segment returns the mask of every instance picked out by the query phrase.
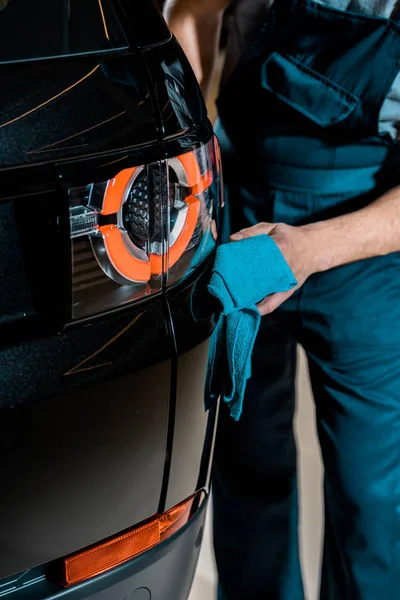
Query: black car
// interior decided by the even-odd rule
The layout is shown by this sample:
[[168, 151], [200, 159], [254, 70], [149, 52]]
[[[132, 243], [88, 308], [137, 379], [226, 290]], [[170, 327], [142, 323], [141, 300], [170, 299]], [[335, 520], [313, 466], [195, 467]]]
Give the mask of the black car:
[[220, 156], [198, 85], [184, 55], [152, 0], [0, 0], [0, 285], [0, 599], [184, 600], [188, 596], [201, 542], [209, 488], [210, 459], [214, 437], [217, 407], [206, 415], [203, 406], [203, 388], [212, 322], [206, 299], [206, 288], [213, 256], [221, 202]]

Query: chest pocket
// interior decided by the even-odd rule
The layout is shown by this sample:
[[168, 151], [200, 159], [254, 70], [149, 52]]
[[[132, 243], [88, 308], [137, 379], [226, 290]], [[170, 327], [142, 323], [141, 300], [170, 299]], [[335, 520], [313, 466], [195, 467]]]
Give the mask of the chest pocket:
[[318, 126], [326, 128], [343, 122], [351, 115], [360, 102], [357, 97], [339, 85], [298, 61], [294, 58], [273, 52], [262, 65], [261, 78], [262, 87], [288, 106], [292, 108]]

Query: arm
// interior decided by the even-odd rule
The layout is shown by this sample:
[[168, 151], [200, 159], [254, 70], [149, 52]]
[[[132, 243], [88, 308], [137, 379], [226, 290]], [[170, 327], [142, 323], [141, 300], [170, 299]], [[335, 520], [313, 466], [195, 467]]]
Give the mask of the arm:
[[203, 93], [206, 97], [214, 69], [215, 60], [218, 52], [223, 13], [231, 0], [167, 0], [164, 11], [169, 27], [179, 41], [189, 60], [202, 89]]
[[374, 256], [385, 255], [393, 252], [400, 251], [400, 186], [391, 190], [363, 209], [334, 219], [312, 225], [304, 226], [304, 230], [321, 246], [321, 250], [317, 266], [319, 271], [323, 271], [358, 260], [370, 258]]
[[[275, 224], [261, 223], [251, 228], [243, 230], [232, 236], [233, 241], [254, 235], [265, 233], [273, 238], [283, 253], [297, 280], [300, 287], [311, 274], [328, 270], [355, 261], [400, 251], [400, 187], [396, 187], [366, 207], [358, 211], [332, 219], [298, 227], [294, 227], [283, 224]], [[263, 315], [272, 312], [295, 291], [268, 296], [258, 307]]]

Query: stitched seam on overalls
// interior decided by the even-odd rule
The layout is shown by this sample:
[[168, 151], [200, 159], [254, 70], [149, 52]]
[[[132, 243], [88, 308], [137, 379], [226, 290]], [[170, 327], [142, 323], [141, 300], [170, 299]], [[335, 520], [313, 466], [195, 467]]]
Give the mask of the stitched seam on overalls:
[[347, 191], [324, 193], [322, 195], [320, 190], [315, 188], [300, 188], [295, 186], [285, 185], [281, 183], [276, 183], [272, 181], [268, 181], [268, 187], [272, 190], [276, 192], [288, 192], [295, 195], [304, 196], [305, 194], [313, 198], [313, 202], [316, 196], [323, 197], [323, 199], [339, 199], [346, 198], [347, 193], [353, 193], [351, 190]]
[[345, 19], [349, 17], [353, 20], [368, 22], [372, 24], [373, 22], [390, 23], [397, 23], [390, 18], [380, 17], [373, 17], [362, 13], [358, 13], [350, 11], [345, 10], [335, 9], [334, 7], [319, 3], [314, 0], [296, 0], [297, 3], [300, 3], [308, 7], [312, 12], [319, 13], [329, 12], [341, 19]]
[[[353, 108], [354, 108], [360, 99], [345, 88], [335, 82], [324, 76], [320, 73], [308, 67], [293, 57], [289, 55], [285, 55], [281, 54], [285, 59], [291, 62], [301, 70], [312, 77], [317, 79], [328, 87], [330, 87], [348, 100], [350, 104], [354, 105]], [[275, 55], [279, 55], [279, 52], [273, 52], [270, 56], [266, 63]]]
[[[387, 79], [391, 81], [391, 83], [389, 87], [381, 93], [375, 96], [372, 101], [369, 97], [363, 99], [363, 105], [369, 109], [363, 112], [370, 118], [366, 122], [367, 126], [373, 125], [376, 131], [376, 135], [380, 136], [379, 130], [380, 116], [382, 107], [393, 84], [400, 70], [400, 56], [395, 62], [395, 64], [390, 72]], [[390, 36], [389, 44], [394, 44], [395, 39], [399, 37], [400, 29], [397, 32], [394, 25], [399, 26], [393, 21], [388, 21], [384, 37], [383, 37], [382, 42], [386, 42], [386, 38]], [[373, 116], [373, 124], [370, 117]], [[368, 90], [365, 91], [368, 95]]]
[[346, 102], [341, 113], [335, 117], [329, 116], [323, 118], [317, 117], [315, 113], [311, 112], [300, 103], [285, 96], [271, 87], [267, 81], [268, 77], [265, 72], [263, 75], [263, 80], [262, 84], [264, 88], [271, 92], [283, 102], [287, 104], [313, 121], [321, 126], [327, 126], [344, 121], [359, 103], [359, 99], [346, 90], [317, 72], [310, 69], [301, 63], [289, 56], [281, 55], [275, 51], [264, 63], [263, 70], [267, 68], [268, 63], [272, 61], [275, 57], [280, 56], [289, 62], [312, 79], [319, 81], [327, 88], [331, 88], [340, 98]]

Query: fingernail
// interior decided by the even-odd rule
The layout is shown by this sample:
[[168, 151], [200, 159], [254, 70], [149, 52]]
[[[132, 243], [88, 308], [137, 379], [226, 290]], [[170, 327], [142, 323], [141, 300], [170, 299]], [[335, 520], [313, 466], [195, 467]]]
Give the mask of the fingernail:
[[239, 240], [243, 239], [244, 235], [240, 233], [236, 233], [236, 234], [231, 235], [231, 239], [234, 240]]

